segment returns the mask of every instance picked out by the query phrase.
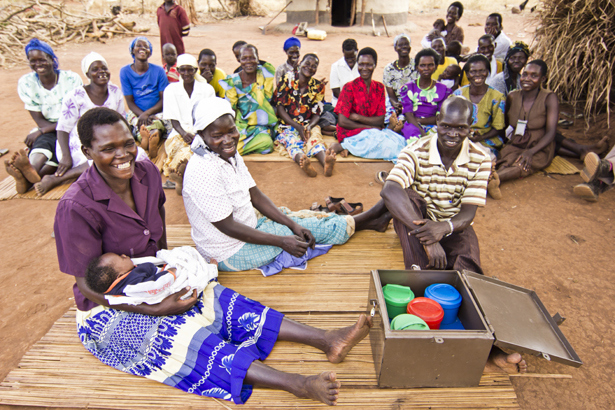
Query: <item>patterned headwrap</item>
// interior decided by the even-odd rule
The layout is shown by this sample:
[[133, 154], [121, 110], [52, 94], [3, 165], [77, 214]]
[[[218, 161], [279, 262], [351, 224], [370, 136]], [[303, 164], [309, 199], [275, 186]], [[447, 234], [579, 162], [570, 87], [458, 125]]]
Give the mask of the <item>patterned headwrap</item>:
[[53, 64], [53, 69], [56, 74], [59, 74], [59, 61], [52, 49], [47, 43], [36, 38], [33, 38], [25, 47], [26, 58], [28, 57], [28, 53], [33, 50], [37, 50], [45, 53], [51, 57]]
[[289, 37], [284, 43], [283, 47], [284, 51], [286, 51], [290, 48], [294, 46], [297, 46], [300, 50], [301, 46], [301, 43], [299, 39], [295, 37]]
[[518, 52], [523, 52], [528, 58], [531, 53], [529, 47], [525, 42], [521, 41], [515, 41], [509, 48], [505, 57], [505, 66], [503, 72], [506, 88], [507, 91], [510, 92], [516, 89], [516, 82], [511, 79], [509, 66], [508, 64], [509, 60], [512, 56]]
[[140, 36], [133, 39], [134, 40], [130, 43], [129, 50], [129, 51], [134, 60], [135, 58], [133, 52], [135, 46], [138, 41], [144, 41], [148, 44], [150, 51], [150, 57], [153, 53], [153, 48], [151, 42], [144, 36]]

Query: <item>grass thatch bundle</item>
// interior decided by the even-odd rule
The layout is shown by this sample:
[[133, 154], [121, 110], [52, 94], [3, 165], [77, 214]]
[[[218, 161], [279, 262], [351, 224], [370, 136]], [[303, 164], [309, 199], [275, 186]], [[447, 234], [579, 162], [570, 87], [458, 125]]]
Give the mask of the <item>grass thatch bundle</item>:
[[570, 103], [584, 103], [584, 112], [586, 120], [605, 108], [610, 119], [610, 103], [615, 97], [613, 80], [615, 73], [615, 2], [611, 0], [543, 0], [537, 19], [538, 27], [536, 34], [535, 55], [541, 56], [549, 68], [549, 87]]

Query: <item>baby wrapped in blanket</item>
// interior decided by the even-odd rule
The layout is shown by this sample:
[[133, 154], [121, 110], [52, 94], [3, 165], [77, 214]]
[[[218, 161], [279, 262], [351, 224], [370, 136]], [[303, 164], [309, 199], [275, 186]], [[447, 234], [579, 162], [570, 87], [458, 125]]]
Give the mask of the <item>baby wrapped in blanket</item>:
[[91, 261], [86, 271], [86, 282], [93, 291], [104, 294], [110, 305], [126, 304], [137, 305], [142, 303], [151, 304], [159, 303], [168, 296], [186, 288], [190, 288], [185, 297], [192, 295], [192, 290], [196, 289], [198, 295], [206, 287], [208, 283], [217, 278], [218, 274], [217, 266], [206, 262], [202, 256], [193, 247], [186, 246], [169, 250], [161, 250], [157, 252], [156, 257], [165, 263], [161, 268], [150, 262], [136, 264], [128, 256], [111, 253], [107, 253]]

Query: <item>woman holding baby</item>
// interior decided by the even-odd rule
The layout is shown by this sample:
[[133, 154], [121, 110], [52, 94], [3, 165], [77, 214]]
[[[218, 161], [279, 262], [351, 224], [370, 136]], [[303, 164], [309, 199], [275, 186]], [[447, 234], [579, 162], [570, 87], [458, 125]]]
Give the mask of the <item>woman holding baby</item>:
[[95, 108], [84, 114], [77, 125], [84, 155], [94, 162], [69, 189], [58, 205], [54, 227], [60, 270], [75, 277], [74, 293], [77, 306], [77, 327], [81, 341], [89, 351], [104, 363], [122, 371], [156, 380], [192, 393], [243, 403], [250, 397], [253, 385], [286, 390], [300, 397], [312, 398], [330, 405], [335, 404], [340, 386], [333, 371], [310, 377], [278, 371], [263, 364], [277, 340], [293, 341], [310, 345], [323, 350], [331, 363], [340, 363], [352, 347], [368, 334], [371, 323], [363, 314], [355, 325], [334, 331], [325, 331], [300, 324], [213, 281], [198, 296], [195, 291], [182, 301], [187, 289], [174, 294], [155, 305], [116, 305], [110, 308], [105, 296], [89, 289], [84, 277], [89, 261], [110, 252], [131, 257], [155, 256], [157, 250], [166, 248], [164, 196], [159, 170], [149, 161], [136, 161], [137, 147], [126, 120], [115, 111], [105, 108]]

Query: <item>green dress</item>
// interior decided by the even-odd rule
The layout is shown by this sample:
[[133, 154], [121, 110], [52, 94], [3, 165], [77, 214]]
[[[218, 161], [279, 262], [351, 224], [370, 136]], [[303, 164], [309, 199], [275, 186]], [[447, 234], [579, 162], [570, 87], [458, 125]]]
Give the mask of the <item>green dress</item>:
[[219, 80], [219, 84], [224, 88], [226, 97], [230, 102], [235, 112], [235, 122], [240, 134], [238, 150], [241, 156], [256, 152], [263, 154], [271, 152], [273, 148], [272, 131], [278, 120], [275, 111], [270, 102], [275, 90], [275, 67], [268, 62], [263, 65], [259, 65], [257, 71], [256, 82], [244, 88], [239, 73], [227, 76], [225, 79]]

